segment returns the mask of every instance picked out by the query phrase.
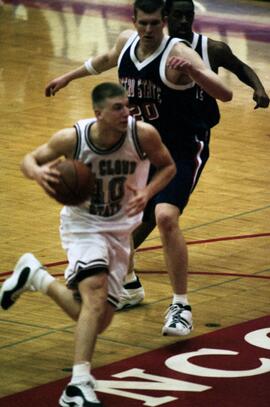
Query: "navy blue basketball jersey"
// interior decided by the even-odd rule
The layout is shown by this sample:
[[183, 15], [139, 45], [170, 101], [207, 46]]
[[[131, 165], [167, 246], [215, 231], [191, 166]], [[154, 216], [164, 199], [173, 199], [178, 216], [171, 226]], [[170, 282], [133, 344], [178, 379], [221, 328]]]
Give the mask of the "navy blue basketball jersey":
[[198, 111], [196, 99], [196, 88], [194, 82], [184, 85], [176, 85], [168, 81], [166, 74], [166, 61], [172, 49], [176, 43], [185, 41], [165, 35], [158, 49], [143, 61], [139, 61], [136, 55], [136, 51], [139, 41], [139, 36], [135, 32], [128, 40], [123, 49], [119, 57], [118, 64], [118, 73], [120, 81], [127, 91], [130, 105], [131, 113], [135, 118], [143, 120], [153, 125], [160, 133], [163, 141], [167, 146], [174, 157], [180, 155], [193, 154], [197, 147], [195, 137], [198, 132], [205, 131], [208, 127], [202, 116]]
[[[213, 127], [220, 122], [220, 114], [218, 105], [216, 101], [213, 97], [208, 94], [196, 84], [196, 98], [199, 110], [208, 124], [209, 129]], [[193, 35], [192, 48], [200, 55], [204, 62], [207, 67], [211, 69], [208, 53], [208, 38], [200, 34], [194, 33]]]

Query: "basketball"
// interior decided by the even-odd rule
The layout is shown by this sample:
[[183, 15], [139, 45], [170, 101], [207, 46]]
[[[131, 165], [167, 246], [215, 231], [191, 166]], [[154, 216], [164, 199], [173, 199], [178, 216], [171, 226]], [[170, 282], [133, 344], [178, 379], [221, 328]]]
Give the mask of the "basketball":
[[79, 205], [90, 197], [94, 190], [95, 184], [95, 177], [91, 170], [87, 165], [80, 161], [71, 159], [67, 159], [60, 162], [56, 167], [61, 175], [58, 183], [51, 184], [56, 194], [51, 196], [60, 203], [66, 205]]

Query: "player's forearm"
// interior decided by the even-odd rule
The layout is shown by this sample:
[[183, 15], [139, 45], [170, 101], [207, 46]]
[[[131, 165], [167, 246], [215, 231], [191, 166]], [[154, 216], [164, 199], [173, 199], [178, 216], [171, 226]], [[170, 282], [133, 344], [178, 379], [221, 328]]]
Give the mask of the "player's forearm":
[[54, 79], [48, 83], [45, 89], [45, 95], [48, 97], [53, 96], [61, 89], [67, 86], [71, 81], [91, 75], [96, 75], [109, 69], [116, 65], [115, 58], [105, 54], [102, 56], [88, 59], [83, 65], [78, 68], [60, 76]]
[[256, 91], [262, 91], [266, 93], [264, 87], [256, 73], [247, 65], [243, 64], [236, 74], [240, 81], [241, 81], [252, 88]]
[[85, 67], [85, 65], [83, 65], [78, 68], [63, 75], [63, 77], [68, 83], [74, 80], [85, 77], [86, 76], [90, 75], [90, 74]]
[[21, 163], [20, 168], [25, 177], [26, 177], [33, 180], [36, 179], [36, 175], [38, 170], [39, 170], [39, 166], [37, 162], [32, 154], [27, 154], [23, 159]]
[[61, 89], [67, 86], [72, 80], [84, 77], [85, 76], [89, 75], [89, 73], [85, 67], [84, 65], [74, 70], [60, 76], [54, 79], [48, 83], [45, 89], [45, 95], [48, 97], [53, 96]]
[[97, 75], [101, 73], [110, 69], [116, 65], [114, 61], [111, 59], [105, 54], [103, 55], [94, 57], [87, 60], [86, 60], [84, 64], [78, 68], [63, 75], [68, 82], [91, 75]]
[[157, 169], [156, 173], [155, 174], [149, 183], [146, 187], [148, 198], [149, 199], [150, 199], [160, 191], [165, 188], [175, 175], [176, 173], [176, 168], [174, 162], [170, 163], [172, 164], [167, 165], [164, 167]]
[[214, 98], [220, 100], [224, 102], [231, 101], [233, 94], [229, 87], [225, 85], [219, 77], [213, 72], [209, 70], [199, 70], [191, 69], [190, 74], [191, 78], [207, 93]]
[[266, 108], [269, 106], [270, 102], [269, 96], [268, 96], [264, 87], [256, 73], [247, 65], [243, 63], [239, 65], [238, 69], [237, 69], [233, 71], [241, 81], [253, 89], [254, 91], [253, 95], [253, 99], [256, 103], [255, 109], [260, 108]]

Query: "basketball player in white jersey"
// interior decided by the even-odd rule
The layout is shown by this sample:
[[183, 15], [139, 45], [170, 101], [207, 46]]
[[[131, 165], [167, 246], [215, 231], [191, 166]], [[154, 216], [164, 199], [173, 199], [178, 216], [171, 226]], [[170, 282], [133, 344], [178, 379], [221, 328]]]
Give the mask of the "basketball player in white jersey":
[[[24, 157], [21, 168], [25, 176], [36, 181], [47, 193], [53, 194], [53, 185], [59, 178], [59, 173], [55, 167], [60, 157], [78, 159], [90, 166], [96, 177], [96, 185], [95, 192], [90, 199], [78, 206], [64, 206], [61, 212], [61, 222], [60, 231], [62, 244], [67, 253], [68, 265], [65, 274], [67, 286], [65, 286], [48, 273], [37, 259], [30, 253], [26, 253], [18, 260], [13, 273], [2, 285], [0, 293], [0, 304], [3, 309], [9, 309], [23, 292], [32, 287], [52, 298], [70, 317], [76, 321], [74, 364], [71, 381], [63, 392], [59, 402], [60, 406], [87, 407], [101, 405], [94, 392], [94, 380], [90, 372], [90, 365], [97, 336], [110, 324], [117, 304], [127, 270], [130, 253], [130, 235], [140, 222], [144, 208], [148, 200], [167, 184], [175, 174], [175, 165], [168, 151], [155, 128], [148, 124], [136, 121], [129, 115], [128, 100], [125, 89], [121, 85], [113, 83], [104, 83], [95, 87], [92, 93], [92, 103], [97, 118], [81, 120], [72, 128], [63, 129], [55, 134], [45, 143]], [[146, 185], [150, 163], [157, 168], [156, 176]]]
[[136, 117], [150, 123], [157, 128], [163, 141], [168, 148], [176, 163], [177, 171], [176, 175], [167, 187], [169, 191], [162, 190], [154, 199], [156, 222], [158, 226], [163, 246], [165, 261], [173, 291], [173, 298], [162, 329], [162, 334], [177, 335], [188, 335], [193, 328], [191, 308], [187, 296], [187, 251], [185, 241], [179, 226], [179, 217], [188, 201], [191, 190], [195, 187], [203, 166], [203, 160], [199, 157], [205, 134], [204, 124], [197, 113], [194, 104], [194, 91], [196, 82], [212, 96], [223, 101], [232, 100], [232, 92], [215, 73], [205, 66], [199, 55], [182, 41], [168, 37], [163, 32], [166, 22], [163, 0], [136, 0], [133, 5], [134, 11], [133, 21], [136, 31], [126, 30], [120, 34], [114, 46], [107, 52], [89, 59], [80, 67], [51, 81], [46, 87], [45, 95], [52, 96], [71, 81], [89, 75], [96, 75], [118, 65], [119, 80], [127, 90], [132, 114]]

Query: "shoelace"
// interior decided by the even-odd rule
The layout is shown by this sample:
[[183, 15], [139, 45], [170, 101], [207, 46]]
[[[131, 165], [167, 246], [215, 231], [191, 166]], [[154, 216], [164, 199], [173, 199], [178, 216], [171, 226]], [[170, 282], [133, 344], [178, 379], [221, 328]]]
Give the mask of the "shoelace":
[[176, 323], [180, 321], [181, 317], [182, 310], [183, 311], [184, 311], [183, 307], [178, 306], [180, 305], [174, 304], [176, 305], [172, 305], [169, 309], [169, 311], [172, 317], [172, 322]]
[[187, 319], [182, 316], [183, 311], [187, 311], [184, 306], [183, 306], [176, 304], [172, 304], [169, 308], [167, 316], [170, 314], [171, 318], [170, 326], [172, 324], [176, 324], [180, 323], [185, 327], [189, 329], [193, 326], [192, 325]]

